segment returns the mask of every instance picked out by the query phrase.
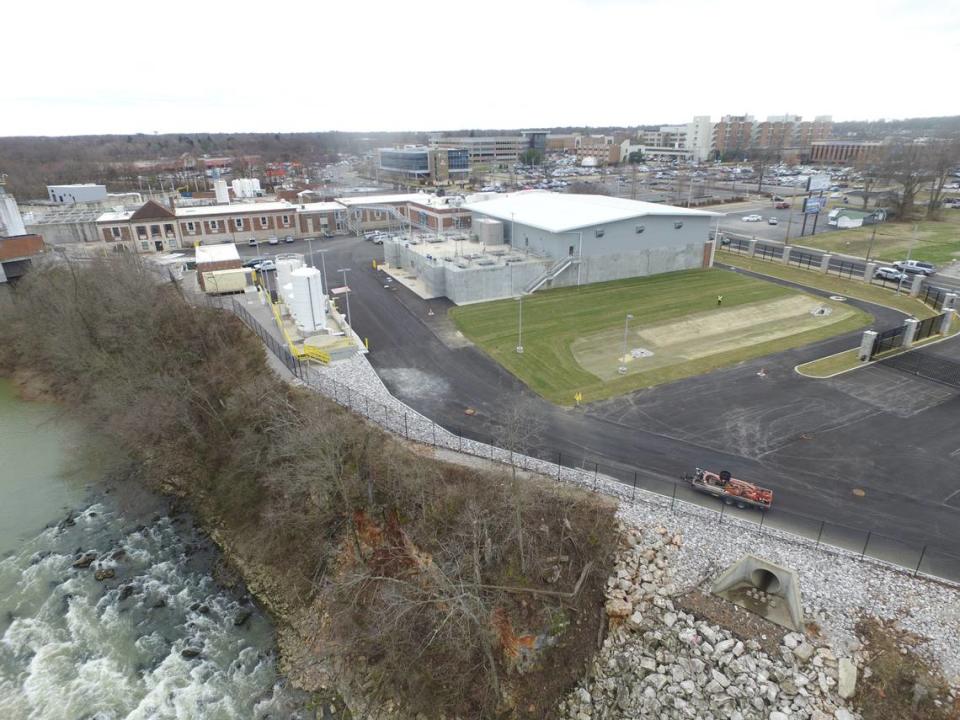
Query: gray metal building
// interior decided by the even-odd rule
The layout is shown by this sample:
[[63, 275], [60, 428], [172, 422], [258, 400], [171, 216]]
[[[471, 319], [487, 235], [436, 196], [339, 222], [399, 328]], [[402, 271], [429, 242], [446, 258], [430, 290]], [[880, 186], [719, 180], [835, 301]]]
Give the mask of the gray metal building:
[[[517, 250], [557, 261], [542, 283], [556, 286], [599, 282], [699, 267], [709, 264], [708, 243], [711, 218], [717, 217], [717, 213], [605, 196], [528, 191], [465, 205], [475, 218], [490, 218], [503, 222], [505, 241]], [[533, 282], [526, 291], [536, 290]]]
[[710, 224], [717, 213], [595, 195], [564, 194], [541, 191], [528, 191], [487, 198], [472, 198], [462, 207], [472, 213], [473, 241], [442, 242], [439, 238], [427, 240], [426, 244], [398, 237], [385, 245], [385, 260], [391, 265], [411, 274], [426, 297], [445, 296], [460, 305], [534, 292], [542, 288], [594, 283], [708, 266], [712, 265], [712, 245], [709, 240]]

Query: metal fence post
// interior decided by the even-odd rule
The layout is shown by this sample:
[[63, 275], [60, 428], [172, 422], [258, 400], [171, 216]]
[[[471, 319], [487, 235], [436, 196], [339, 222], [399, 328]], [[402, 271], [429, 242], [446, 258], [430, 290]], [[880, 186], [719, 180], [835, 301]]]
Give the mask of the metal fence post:
[[822, 534], [824, 529], [825, 521], [821, 521], [821, 522], [816, 542], [815, 548], [818, 548], [821, 540]]
[[762, 530], [765, 517], [765, 512], [761, 511], [761, 520], [759, 526], [759, 534], [763, 535], [762, 534]]
[[404, 413], [404, 434], [407, 439], [409, 439], [409, 434], [407, 417], [407, 413], [405, 411]]
[[433, 433], [433, 445], [436, 446], [437, 442], [436, 424], [435, 421], [432, 425]]
[[674, 510], [676, 498], [677, 487], [677, 483], [675, 481], [673, 484], [673, 489], [671, 505], [671, 510]]
[[863, 560], [870, 540], [872, 531], [868, 531], [864, 545], [861, 554], [861, 560]]
[[912, 577], [917, 577], [919, 569], [922, 564], [925, 554], [927, 547], [925, 544], [922, 549], [921, 554], [914, 572]]
[[726, 504], [721, 500], [721, 507], [718, 520], [718, 524], [721, 524], [722, 522], [723, 517]]
[[462, 429], [458, 429], [458, 451], [462, 453]]
[[558, 451], [557, 472], [557, 479], [559, 480], [561, 479], [562, 457], [562, 451]]
[[339, 403], [339, 399], [337, 391], [337, 384], [335, 381], [333, 384], [333, 390], [335, 402]]
[[597, 484], [598, 478], [598, 464], [599, 463], [595, 462], [595, 470], [593, 486], [594, 491], [596, 491]]
[[633, 485], [631, 499], [632, 502], [635, 501], [635, 496], [637, 484], [637, 473], [636, 471], [634, 472]]

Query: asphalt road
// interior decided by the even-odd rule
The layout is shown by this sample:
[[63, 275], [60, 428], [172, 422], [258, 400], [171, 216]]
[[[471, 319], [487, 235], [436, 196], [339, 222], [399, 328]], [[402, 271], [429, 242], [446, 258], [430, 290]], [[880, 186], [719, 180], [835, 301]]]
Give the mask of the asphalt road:
[[[314, 242], [314, 251], [325, 248], [328, 275], [338, 267], [350, 267], [352, 325], [370, 344], [369, 359], [392, 392], [415, 409], [455, 432], [483, 440], [503, 435], [499, 420], [507, 409], [519, 404], [541, 423], [535, 454], [573, 465], [594, 468], [642, 486], [670, 490], [667, 484], [698, 466], [730, 469], [735, 475], [767, 485], [776, 492], [776, 509], [814, 531], [820, 519], [903, 541], [915, 549], [928, 542], [951, 551], [960, 539], [960, 498], [956, 467], [960, 449], [956, 418], [960, 417], [960, 390], [877, 365], [831, 380], [810, 380], [794, 373], [795, 364], [855, 346], [859, 332], [693, 378], [574, 409], [548, 404], [456, 332], [446, 314], [447, 300], [424, 301], [372, 268], [372, 259], [382, 257], [382, 249], [354, 237]], [[894, 325], [900, 317], [896, 311], [851, 301], [875, 314], [879, 328]], [[939, 346], [947, 355], [960, 351], [957, 340]]]

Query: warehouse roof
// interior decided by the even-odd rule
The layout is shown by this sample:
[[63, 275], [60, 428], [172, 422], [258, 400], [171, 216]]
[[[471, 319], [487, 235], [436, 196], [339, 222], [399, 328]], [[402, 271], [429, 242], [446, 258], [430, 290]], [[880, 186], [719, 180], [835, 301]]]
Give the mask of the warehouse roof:
[[599, 195], [568, 194], [543, 191], [525, 191], [501, 195], [495, 199], [465, 204], [465, 209], [505, 221], [514, 221], [554, 233], [645, 216], [715, 217], [717, 213], [706, 211]]

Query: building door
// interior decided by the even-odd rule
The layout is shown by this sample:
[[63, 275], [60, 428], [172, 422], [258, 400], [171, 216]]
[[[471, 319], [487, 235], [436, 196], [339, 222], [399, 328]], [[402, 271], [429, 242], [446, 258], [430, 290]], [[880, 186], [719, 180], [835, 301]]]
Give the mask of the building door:
[[163, 251], [163, 244], [162, 240], [157, 240], [155, 241], [154, 242], [156, 251], [161, 252]]
[[569, 247], [568, 254], [569, 256], [573, 256], [574, 254], [575, 247], [574, 245], [570, 245]]

